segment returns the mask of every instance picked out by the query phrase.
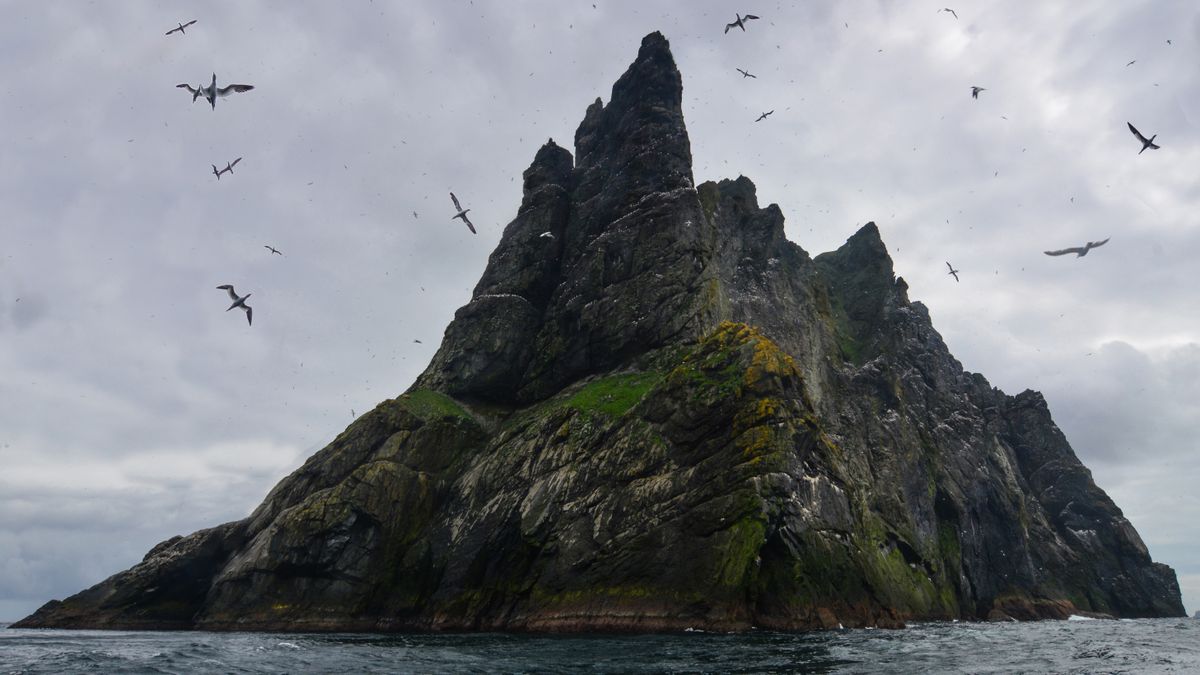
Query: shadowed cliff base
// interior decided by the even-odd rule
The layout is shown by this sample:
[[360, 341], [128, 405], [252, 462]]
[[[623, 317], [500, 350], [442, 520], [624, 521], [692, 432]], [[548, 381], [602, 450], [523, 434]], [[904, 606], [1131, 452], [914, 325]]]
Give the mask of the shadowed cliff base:
[[1183, 616], [1178, 585], [1170, 567], [1153, 562], [1134, 529], [1080, 463], [1036, 391], [1009, 396], [960, 366], [897, 276], [875, 224], [867, 224], [836, 251], [813, 257], [785, 238], [779, 207], [761, 207], [747, 177], [695, 186], [681, 106], [682, 80], [663, 35], [653, 33], [605, 103], [591, 104], [575, 136], [575, 154], [547, 142], [524, 175], [524, 196], [467, 305], [458, 311], [428, 368], [407, 393], [376, 406], [276, 486], [249, 518], [160, 543], [137, 565], [61, 602], [51, 601], [16, 627], [328, 631], [451, 630], [639, 631], [892, 627], [914, 619], [1039, 619], [1082, 613], [1126, 617]]

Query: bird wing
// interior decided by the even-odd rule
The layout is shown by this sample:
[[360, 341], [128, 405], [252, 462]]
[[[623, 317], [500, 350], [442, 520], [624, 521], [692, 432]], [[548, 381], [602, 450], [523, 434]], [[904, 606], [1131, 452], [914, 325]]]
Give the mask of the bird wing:
[[455, 209], [461, 212], [462, 210], [461, 206], [458, 200], [452, 191], [451, 191], [450, 196], [454, 205]]
[[231, 84], [224, 87], [217, 89], [217, 96], [226, 96], [231, 93], [238, 93], [248, 91], [256, 88], [252, 85], [238, 84]]
[[226, 290], [232, 299], [236, 301], [238, 298], [233, 286], [227, 284], [216, 287], [219, 289]]
[[253, 312], [251, 307], [244, 305], [242, 307], [246, 312], [249, 325], [252, 325], [252, 316]]
[[739, 68], [736, 68], [737, 71], [745, 76], [748, 75], [747, 71], [743, 70]]
[[235, 165], [243, 159], [240, 157], [236, 159], [231, 163], [230, 162], [230, 167], [235, 166], [237, 166]]
[[166, 32], [165, 35], [169, 35], [175, 32], [180, 32], [181, 28], [177, 27]]
[[1107, 243], [1111, 238], [1107, 238], [1101, 241], [1095, 242], [1088, 242], [1088, 248], [1094, 248], [1099, 247]]
[[946, 264], [951, 273], [953, 274], [955, 271], [952, 266], [949, 262], [946, 262]]
[[177, 88], [185, 88], [191, 93], [195, 94], [198, 90], [190, 85], [185, 83], [176, 85]]
[[742, 17], [743, 21], [746, 20], [750, 20], [759, 19], [759, 17], [755, 15], [746, 15]]
[[1075, 253], [1078, 254], [1082, 249], [1078, 247], [1073, 247], [1064, 249], [1052, 251], [1044, 251], [1045, 254], [1049, 256], [1059, 256], [1071, 253]]
[[724, 33], [725, 31], [726, 35], [730, 29], [738, 25], [737, 23], [731, 23], [726, 25]]
[[1137, 137], [1140, 142], [1146, 143], [1146, 139], [1131, 123], [1127, 122], [1127, 125], [1131, 132]]
[[958, 18], [956, 13], [953, 9], [947, 8], [947, 11], [953, 15], [956, 19], [957, 20]]
[[464, 212], [461, 216], [463, 221], [467, 226], [473, 234], [477, 234], [476, 230], [473, 225], [466, 216]]
[[196, 20], [192, 20], [188, 22], [183, 24], [183, 28], [184, 26], [185, 28], [194, 24], [198, 21]]

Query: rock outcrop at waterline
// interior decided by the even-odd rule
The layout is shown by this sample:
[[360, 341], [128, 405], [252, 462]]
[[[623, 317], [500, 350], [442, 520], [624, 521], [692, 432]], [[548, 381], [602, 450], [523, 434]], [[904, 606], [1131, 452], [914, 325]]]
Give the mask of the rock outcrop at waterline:
[[17, 626], [271, 630], [656, 630], [897, 626], [910, 619], [1060, 618], [1084, 612], [1133, 617], [1184, 615], [1174, 571], [1151, 560], [1137, 533], [1078, 460], [1037, 392], [1008, 396], [962, 368], [947, 350], [920, 302], [911, 302], [873, 223], [864, 227], [836, 251], [813, 258], [784, 237], [782, 213], [774, 204], [760, 209], [753, 184], [746, 177], [693, 187], [689, 143], [681, 112], [681, 79], [663, 36], [647, 35], [635, 62], [614, 86], [610, 102], [590, 105], [576, 135], [575, 156], [551, 142], [542, 147], [524, 177], [524, 199], [467, 305], [457, 312], [434, 359], [408, 392], [378, 405], [276, 486], [249, 518], [160, 543], [140, 564], [66, 600], [50, 602]]

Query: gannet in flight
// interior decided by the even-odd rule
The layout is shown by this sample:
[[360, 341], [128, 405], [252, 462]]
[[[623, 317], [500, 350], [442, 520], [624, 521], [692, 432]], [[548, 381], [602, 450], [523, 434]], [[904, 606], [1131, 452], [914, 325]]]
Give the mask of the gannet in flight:
[[1059, 256], [1071, 253], [1076, 253], [1078, 257], [1084, 257], [1092, 249], [1103, 245], [1108, 242], [1110, 238], [1096, 242], [1089, 241], [1083, 247], [1074, 247], [1052, 251], [1045, 251], [1044, 254], [1051, 256]]
[[270, 254], [282, 255], [282, 253], [277, 249], [272, 246], [268, 245], [264, 245], [264, 247], [268, 249], [272, 253]]
[[736, 68], [737, 71], [742, 74], [744, 78], [753, 78], [757, 79], [755, 75], [751, 74], [744, 70], [740, 68]]
[[229, 311], [236, 307], [242, 308], [246, 313], [248, 324], [252, 325], [252, 308], [245, 304], [245, 300], [253, 294], [249, 294], [239, 297], [236, 293], [232, 285], [225, 284], [217, 287], [217, 289], [226, 290], [230, 296], [234, 301], [226, 311]]
[[1130, 130], [1142, 144], [1142, 147], [1138, 154], [1140, 155], [1146, 148], [1154, 149], [1158, 149], [1161, 147], [1153, 143], [1153, 142], [1157, 135], [1157, 133], [1148, 139], [1141, 134], [1132, 124], [1127, 122], [1128, 127]]
[[232, 93], [237, 93], [249, 91], [255, 88], [253, 85], [237, 84], [231, 84], [224, 87], [218, 88], [216, 84], [216, 76], [213, 72], [211, 84], [207, 87], [201, 88], [201, 93], [208, 99], [213, 110], [215, 110], [215, 101], [217, 97], [225, 97]]
[[972, 90], [971, 94], [974, 99], [978, 99], [979, 92], [986, 91], [986, 89], [978, 86], [971, 86], [971, 90]]
[[945, 12], [952, 14], [957, 21], [958, 18], [956, 13], [954, 9], [948, 8], [943, 8], [938, 10], [938, 13]]
[[772, 111], [765, 112], [760, 115], [761, 116], [754, 121], [756, 122], [761, 121], [767, 117], [771, 114], [773, 114], [774, 110], [770, 110]]
[[173, 33], [178, 32], [182, 34], [186, 34], [185, 28], [197, 22], [194, 19], [186, 23], [180, 23], [177, 28], [168, 31], [164, 34], [169, 35]]
[[949, 262], [946, 262], [947, 266], [949, 270], [948, 274], [953, 275], [957, 282], [961, 281], [959, 280], [958, 274], [959, 270], [954, 269]]
[[744, 21], [757, 19], [760, 17], [753, 15], [747, 15], [743, 16], [735, 13], [736, 20], [732, 23], [727, 24], [724, 32], [728, 33], [731, 28], [735, 27], [739, 27], [745, 32], [745, 28]]
[[476, 231], [472, 224], [466, 216], [470, 209], [463, 209], [455, 195], [451, 191], [450, 195], [455, 208], [459, 212], [451, 219], [459, 218], [464, 222], [474, 235]]

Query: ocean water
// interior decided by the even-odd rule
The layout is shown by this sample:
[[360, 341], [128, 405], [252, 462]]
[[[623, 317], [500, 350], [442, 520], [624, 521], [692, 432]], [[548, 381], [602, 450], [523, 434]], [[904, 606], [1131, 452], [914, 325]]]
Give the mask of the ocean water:
[[572, 673], [737, 673], [741, 672], [890, 673], [1200, 673], [1200, 619], [1157, 619], [1128, 621], [1069, 621], [1026, 623], [929, 623], [898, 630], [851, 630], [803, 634], [756, 632], [737, 634], [691, 633], [629, 636], [568, 636], [513, 634], [431, 634], [411, 635], [214, 633], [29, 630], [0, 629], [0, 673]]

